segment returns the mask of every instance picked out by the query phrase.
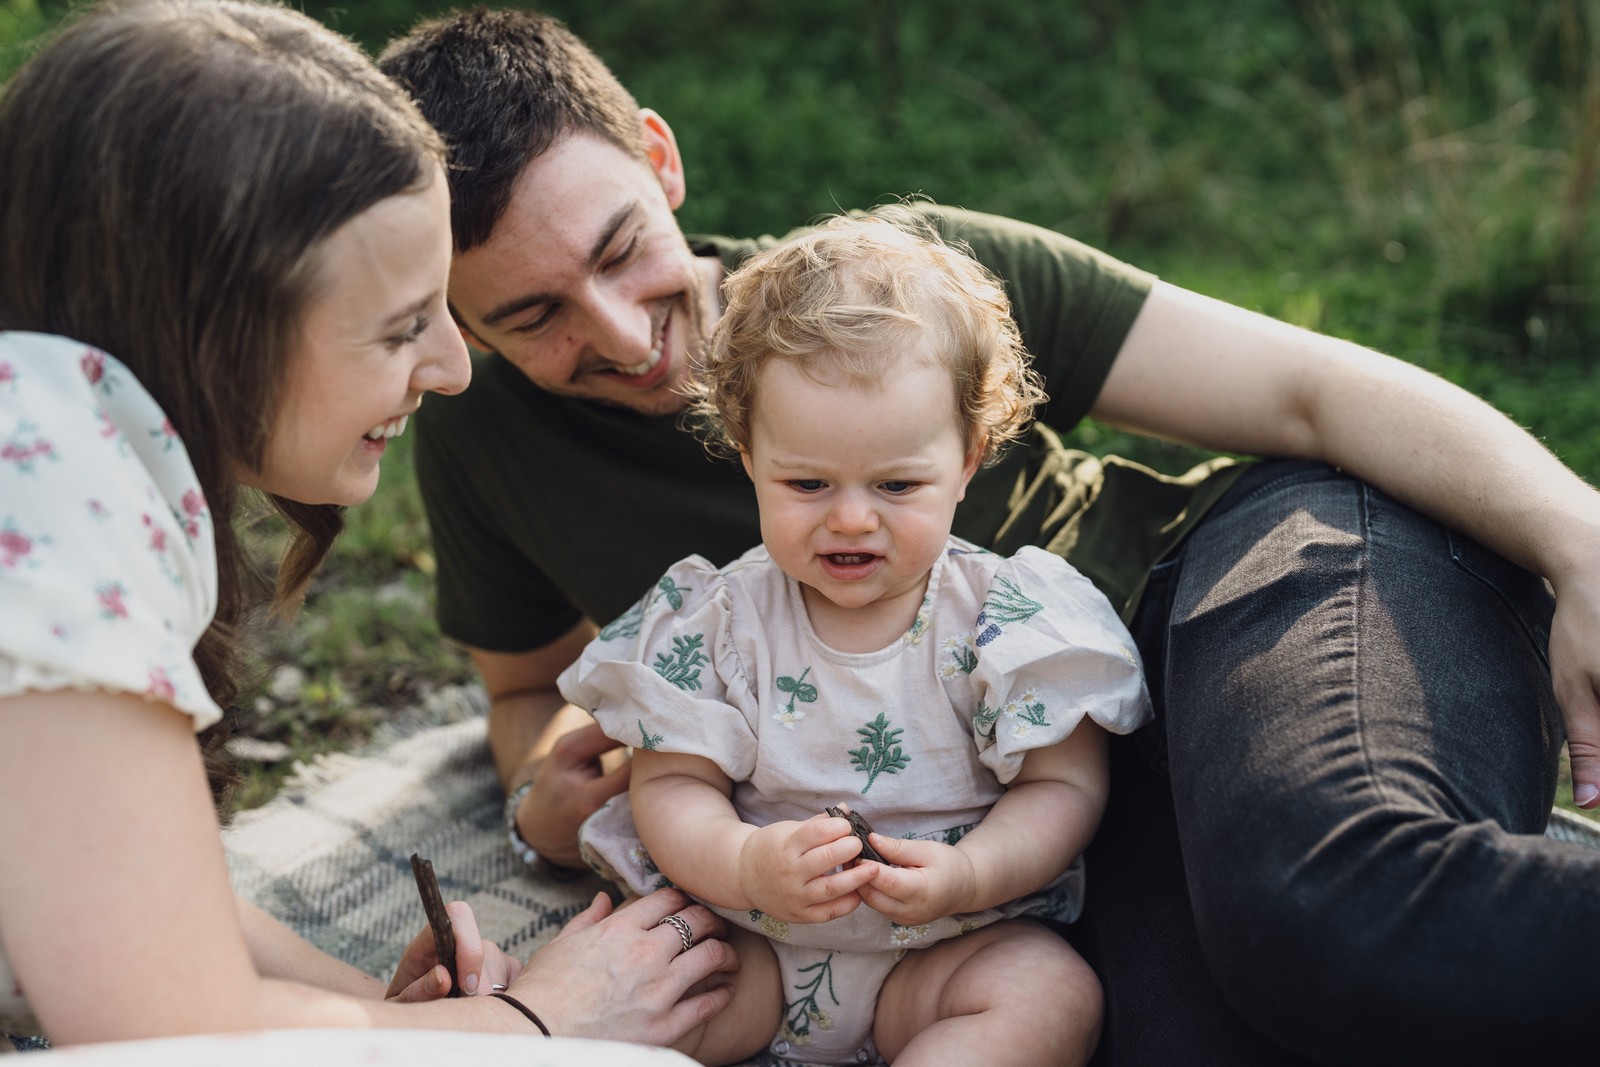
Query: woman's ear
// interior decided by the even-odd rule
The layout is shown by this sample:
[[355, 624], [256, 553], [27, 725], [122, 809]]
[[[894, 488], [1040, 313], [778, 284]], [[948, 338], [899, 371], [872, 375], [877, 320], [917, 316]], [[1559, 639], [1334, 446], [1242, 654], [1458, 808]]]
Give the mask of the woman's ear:
[[670, 127], [662, 117], [651, 109], [646, 108], [639, 111], [648, 160], [663, 188], [670, 208], [676, 211], [686, 199], [686, 185], [682, 159], [675, 142], [675, 137]]

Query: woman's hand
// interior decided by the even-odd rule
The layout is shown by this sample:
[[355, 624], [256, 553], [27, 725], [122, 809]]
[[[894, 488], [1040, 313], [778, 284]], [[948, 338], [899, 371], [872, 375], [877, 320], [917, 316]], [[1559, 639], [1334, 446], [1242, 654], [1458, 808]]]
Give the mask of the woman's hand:
[[[524, 969], [522, 963], [502, 951], [497, 944], [482, 942], [471, 907], [460, 900], [446, 905], [456, 943], [456, 972], [464, 995], [487, 995], [493, 986], [508, 987]], [[425, 926], [405, 949], [384, 999], [400, 1002], [427, 1001], [447, 996], [451, 988], [449, 973], [438, 959], [431, 927]]]
[[[718, 977], [738, 970], [739, 963], [730, 945], [716, 938], [725, 931], [720, 919], [702, 905], [692, 904], [679, 890], [662, 890], [613, 911], [609, 898], [601, 894], [531, 959], [509, 992], [539, 1015], [555, 1036], [594, 1038], [666, 1046], [723, 1010], [732, 999], [732, 987]], [[673, 914], [689, 926], [693, 945], [686, 950], [678, 928], [662, 920]]]

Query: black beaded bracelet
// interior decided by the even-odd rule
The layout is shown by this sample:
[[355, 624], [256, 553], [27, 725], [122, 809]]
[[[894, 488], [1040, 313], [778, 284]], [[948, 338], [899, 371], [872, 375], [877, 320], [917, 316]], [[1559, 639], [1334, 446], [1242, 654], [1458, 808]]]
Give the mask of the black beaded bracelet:
[[503, 992], [492, 992], [490, 996], [503, 1000], [512, 1006], [533, 1023], [545, 1037], [552, 1037], [551, 1031], [533, 1011], [516, 999]]

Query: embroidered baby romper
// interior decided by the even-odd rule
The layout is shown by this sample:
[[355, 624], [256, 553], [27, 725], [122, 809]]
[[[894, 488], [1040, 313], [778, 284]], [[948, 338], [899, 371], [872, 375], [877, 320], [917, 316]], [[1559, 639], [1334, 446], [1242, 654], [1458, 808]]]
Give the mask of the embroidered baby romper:
[[[839, 653], [816, 637], [798, 587], [759, 545], [720, 571], [698, 556], [677, 563], [636, 606], [606, 627], [558, 682], [565, 698], [592, 711], [609, 736], [635, 747], [695, 754], [712, 760], [734, 782], [731, 803], [748, 824], [805, 819], [843, 800], [886, 835], [956, 842], [981, 820], [1019, 770], [1026, 751], [1063, 741], [1085, 716], [1116, 733], [1132, 731], [1150, 718], [1149, 702], [1132, 640], [1104, 596], [1062, 559], [1032, 547], [1006, 559], [953, 537], [932, 571], [922, 607], [907, 634], [871, 653]], [[768, 936], [778, 954], [785, 991], [783, 1024], [770, 1049], [811, 1062], [857, 1063], [878, 1059], [870, 1040], [877, 989], [904, 952], [1013, 916], [1031, 913], [1070, 922], [1082, 907], [1082, 860], [1043, 891], [1000, 907], [906, 928], [865, 906], [828, 924], [790, 924], [759, 912], [713, 908], [727, 920]], [[595, 813], [581, 830], [586, 855], [600, 872], [641, 895], [668, 883], [638, 839], [626, 793]]]

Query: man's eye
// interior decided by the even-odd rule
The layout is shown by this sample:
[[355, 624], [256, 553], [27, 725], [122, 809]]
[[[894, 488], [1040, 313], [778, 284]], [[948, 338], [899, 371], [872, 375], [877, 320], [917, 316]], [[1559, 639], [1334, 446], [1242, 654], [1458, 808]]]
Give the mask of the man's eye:
[[797, 480], [791, 480], [786, 483], [788, 486], [802, 493], [814, 493], [819, 491], [826, 486], [823, 481], [815, 479], [801, 479]]
[[545, 308], [542, 313], [535, 318], [513, 328], [511, 332], [519, 334], [535, 334], [540, 332], [551, 323], [558, 310], [557, 305], [550, 305]]
[[610, 270], [624, 265], [632, 259], [639, 245], [639, 239], [636, 234], [617, 255], [604, 263], [604, 269]]

